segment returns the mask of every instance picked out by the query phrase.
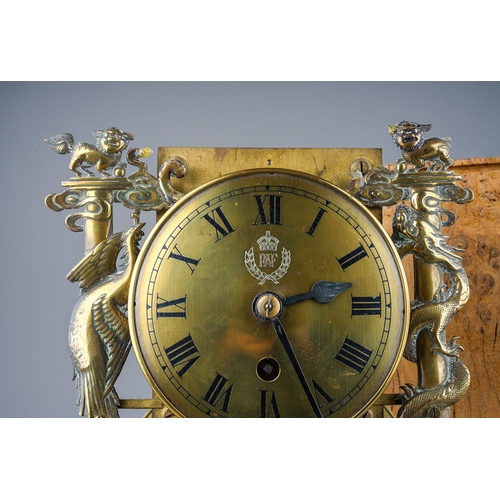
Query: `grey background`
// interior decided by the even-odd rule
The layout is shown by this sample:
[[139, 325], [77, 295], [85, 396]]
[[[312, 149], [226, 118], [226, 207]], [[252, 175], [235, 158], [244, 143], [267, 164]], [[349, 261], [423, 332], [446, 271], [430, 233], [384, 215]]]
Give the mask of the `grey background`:
[[[135, 134], [130, 147], [151, 147], [155, 152], [148, 160], [150, 172], [156, 168], [156, 151], [159, 146], [290, 147], [382, 147], [384, 162], [391, 163], [400, 156], [385, 126], [406, 120], [433, 124], [429, 137], [452, 137], [454, 159], [500, 156], [498, 140], [500, 101], [500, 83], [494, 82], [0, 82], [2, 175], [0, 189], [1, 210], [0, 271], [1, 302], [0, 347], [0, 417], [78, 417], [72, 367], [67, 348], [67, 328], [69, 316], [79, 294], [78, 285], [69, 283], [64, 277], [83, 255], [83, 234], [69, 232], [63, 221], [69, 212], [55, 213], [44, 206], [46, 194], [62, 192], [61, 182], [70, 178], [69, 156], [58, 156], [43, 139], [62, 132], [72, 132], [76, 141], [95, 143], [91, 130], [114, 126]], [[121, 398], [149, 397], [150, 392], [132, 353], [116, 386]], [[129, 224], [128, 213], [118, 214], [114, 230], [122, 230]], [[121, 417], [139, 417], [144, 411], [122, 410]], [[150, 230], [153, 217], [144, 217]]]

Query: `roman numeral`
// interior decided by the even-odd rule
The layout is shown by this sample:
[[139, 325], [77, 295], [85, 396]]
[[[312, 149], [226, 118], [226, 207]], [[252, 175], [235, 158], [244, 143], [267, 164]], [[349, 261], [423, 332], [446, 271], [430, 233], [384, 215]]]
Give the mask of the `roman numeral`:
[[[157, 311], [157, 318], [168, 317], [177, 317], [186, 318], [186, 303], [187, 295], [170, 301], [163, 299], [157, 294], [157, 301], [156, 305]], [[170, 310], [166, 310], [158, 311], [161, 309], [166, 309], [170, 307]]]
[[320, 403], [319, 395], [321, 398], [325, 400], [328, 405], [334, 402], [335, 398], [332, 398], [313, 378], [312, 382], [315, 393], [316, 399], [317, 400], [320, 407], [324, 406]]
[[191, 272], [192, 275], [196, 269], [197, 266], [201, 259], [197, 260], [183, 255], [182, 254], [176, 244], [174, 247], [175, 253], [173, 250], [168, 257], [169, 259], [172, 258], [183, 262], [187, 265]]
[[183, 376], [200, 357], [199, 353], [190, 334], [188, 336], [175, 343], [169, 347], [164, 349], [168, 359], [174, 368], [180, 365], [183, 365], [181, 369], [177, 371], [178, 375], [182, 378]]
[[216, 372], [216, 376], [205, 396], [202, 398], [206, 401], [211, 405], [215, 407], [222, 401], [222, 406], [221, 410], [226, 413], [228, 408], [229, 403], [233, 387], [232, 383], [229, 384], [229, 380], [224, 377]]
[[[271, 195], [262, 197], [261, 195], [254, 197], [257, 203], [258, 215], [253, 225], [258, 225], [260, 220], [260, 224], [270, 224], [281, 225], [281, 200], [282, 196]], [[265, 205], [268, 200], [268, 216], [266, 213]]]
[[208, 214], [202, 217], [209, 222], [216, 230], [216, 242], [223, 238], [229, 234], [235, 232], [235, 229], [231, 225], [223, 212], [221, 207], [218, 207], [212, 211], [212, 216], [208, 215]]
[[268, 418], [271, 410], [275, 418], [280, 418], [280, 414], [276, 398], [274, 391], [272, 392], [269, 405], [268, 406], [267, 399], [267, 393], [270, 391], [264, 390], [260, 390], [261, 394], [261, 418]]
[[344, 271], [351, 266], [360, 260], [368, 256], [363, 246], [360, 244], [357, 248], [342, 257], [337, 259], [343, 271]]
[[315, 218], [308, 231], [306, 231], [306, 234], [308, 234], [312, 237], [317, 227], [323, 216], [326, 211], [325, 210], [320, 208]]
[[340, 350], [334, 359], [338, 360], [347, 366], [353, 369], [359, 373], [363, 370], [370, 358], [372, 351], [353, 341], [346, 337], [346, 338]]
[[351, 296], [352, 305], [352, 309], [351, 316], [368, 315], [376, 315], [381, 316], [381, 299], [380, 295], [376, 296], [372, 296], [360, 297]]

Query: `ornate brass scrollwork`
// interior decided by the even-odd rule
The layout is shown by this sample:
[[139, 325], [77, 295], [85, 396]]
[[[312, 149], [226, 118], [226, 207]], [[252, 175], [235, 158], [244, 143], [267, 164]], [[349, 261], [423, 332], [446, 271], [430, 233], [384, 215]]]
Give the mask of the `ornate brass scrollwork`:
[[398, 417], [419, 417], [443, 415], [448, 407], [460, 400], [468, 389], [470, 378], [469, 371], [459, 358], [459, 352], [462, 348], [457, 343], [457, 336], [447, 340], [446, 329], [452, 317], [464, 307], [469, 297], [469, 286], [467, 276], [461, 264], [460, 250], [447, 244], [448, 237], [442, 233], [442, 228], [454, 224], [456, 217], [452, 211], [442, 209], [441, 202], [468, 203], [474, 199], [470, 189], [455, 185], [460, 178], [447, 170], [453, 163], [449, 139], [424, 139], [424, 133], [432, 127], [405, 121], [387, 129], [404, 155], [396, 163], [393, 171], [381, 166], [368, 173], [355, 196], [369, 206], [389, 206], [398, 204], [393, 221], [393, 240], [402, 258], [411, 253], [415, 260], [415, 299], [412, 303], [409, 334], [404, 357], [418, 365], [418, 385], [406, 384], [400, 399], [403, 403], [398, 413]]
[[[97, 144], [75, 143], [72, 134], [60, 134], [45, 140], [59, 154], [71, 154], [69, 168], [76, 175], [61, 184], [67, 191], [46, 196], [45, 204], [54, 211], [79, 210], [65, 218], [69, 230], [85, 234], [85, 255], [67, 276], [71, 282], [80, 282], [81, 295], [75, 307], [69, 327], [69, 345], [75, 373], [80, 414], [93, 417], [116, 417], [120, 407], [144, 407], [159, 415], [165, 410], [158, 400], [129, 400], [129, 406], [118, 398], [114, 385], [130, 350], [126, 298], [142, 232], [140, 213], [145, 210], [162, 211], [184, 196], [171, 183], [172, 177], [181, 178], [188, 172], [186, 162], [180, 157], [168, 158], [160, 168], [157, 178], [149, 173], [145, 160], [152, 152], [149, 148], [133, 148], [128, 151], [125, 164], [121, 159], [134, 135], [114, 127], [93, 132]], [[392, 170], [382, 166], [356, 176], [355, 196], [368, 206], [397, 206], [393, 222], [393, 240], [402, 257], [412, 253], [415, 261], [415, 299], [412, 304], [409, 336], [404, 356], [418, 366], [418, 385], [406, 384], [399, 396], [402, 404], [398, 417], [416, 417], [445, 414], [448, 407], [461, 399], [467, 390], [471, 376], [459, 357], [460, 348], [455, 337], [447, 339], [446, 330], [452, 317], [466, 305], [469, 295], [469, 285], [457, 248], [450, 246], [442, 229], [455, 223], [455, 213], [441, 207], [442, 202], [469, 203], [474, 198], [471, 190], [457, 185], [459, 177], [449, 170], [453, 163], [450, 139], [425, 139], [424, 134], [432, 127], [404, 121], [388, 128], [402, 154]], [[133, 223], [129, 229], [113, 235], [113, 208], [116, 202], [131, 211]], [[122, 267], [118, 270], [117, 259], [119, 255], [123, 256]], [[137, 169], [127, 176], [129, 167]]]
[[[127, 315], [127, 302], [132, 270], [138, 253], [143, 224], [139, 222], [141, 210], [165, 210], [184, 195], [173, 189], [170, 183], [171, 174], [182, 178], [188, 167], [180, 157], [167, 162], [158, 179], [148, 173], [147, 165], [144, 161], [152, 152], [150, 148], [132, 149], [127, 153], [127, 163], [139, 170], [126, 177], [126, 165], [120, 158], [134, 135], [112, 127], [93, 132], [98, 144], [78, 143], [75, 147], [73, 136], [67, 132], [45, 140], [58, 154], [72, 154], [69, 169], [77, 175], [62, 183], [67, 190], [59, 194], [49, 194], [44, 202], [52, 210], [84, 209], [67, 217], [66, 224], [70, 230], [85, 233], [85, 255], [66, 277], [72, 282], [80, 282], [81, 295], [73, 311], [69, 327], [69, 349], [74, 369], [80, 415], [91, 417], [119, 417], [118, 409], [125, 404], [118, 398], [114, 386], [131, 348], [131, 343]], [[119, 233], [112, 234], [113, 205], [116, 201], [132, 212], [133, 226]], [[134, 407], [150, 408], [151, 400], [145, 400]], [[119, 254], [122, 258], [120, 269], [117, 265]]]

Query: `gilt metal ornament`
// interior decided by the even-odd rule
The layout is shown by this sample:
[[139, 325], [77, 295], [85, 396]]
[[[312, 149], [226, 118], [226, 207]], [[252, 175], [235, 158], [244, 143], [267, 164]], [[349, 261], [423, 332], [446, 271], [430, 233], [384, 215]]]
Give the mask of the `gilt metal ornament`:
[[[159, 168], [157, 176], [150, 174], [145, 159], [153, 153], [149, 147], [127, 149], [134, 137], [131, 133], [111, 127], [93, 132], [96, 144], [76, 143], [70, 133], [59, 134], [45, 140], [56, 153], [70, 155], [69, 168], [73, 176], [61, 183], [65, 191], [46, 196], [45, 204], [54, 211], [76, 210], [66, 217], [66, 226], [72, 231], [85, 233], [85, 254], [68, 274], [68, 280], [80, 283], [80, 295], [69, 321], [69, 348], [78, 395], [79, 415], [90, 417], [118, 417], [120, 407], [158, 409], [163, 417], [173, 415], [158, 399], [121, 401], [114, 387], [131, 348], [127, 304], [132, 273], [143, 234], [140, 216], [142, 211], [164, 211], [184, 195], [172, 186], [172, 178], [183, 178], [187, 172], [187, 163], [180, 157], [167, 158]], [[459, 358], [460, 347], [456, 337], [447, 338], [446, 330], [450, 321], [467, 303], [469, 292], [467, 276], [461, 264], [460, 250], [447, 244], [448, 237], [441, 230], [455, 223], [455, 213], [442, 208], [441, 202], [468, 203], [474, 198], [470, 189], [456, 185], [460, 177], [449, 170], [453, 163], [450, 138], [424, 138], [431, 126], [404, 121], [387, 128], [402, 156], [395, 162], [394, 169], [379, 166], [368, 171], [356, 171], [348, 190], [369, 207], [387, 207], [397, 205], [393, 221], [393, 241], [401, 257], [412, 254], [415, 261], [415, 299], [411, 306], [410, 329], [404, 356], [418, 367], [418, 385], [406, 384], [397, 398], [401, 406], [398, 417], [444, 416], [451, 405], [460, 400], [468, 389], [470, 378], [469, 371]], [[292, 258], [290, 250], [281, 249], [281, 263], [276, 270], [269, 272], [279, 262], [278, 241], [268, 232], [256, 241], [260, 252], [257, 257], [252, 246], [243, 255], [245, 268], [260, 284], [269, 281], [276, 284], [287, 272]], [[118, 233], [113, 233], [113, 212], [116, 204], [131, 212], [131, 227]], [[314, 288], [307, 296], [315, 297], [320, 291]], [[331, 292], [337, 295], [344, 289]]]
[[[71, 315], [69, 330], [69, 349], [74, 368], [80, 414], [90, 417], [118, 417], [119, 398], [114, 388], [115, 383], [127, 358], [131, 345], [126, 308], [132, 270], [138, 253], [138, 244], [143, 234], [141, 230], [143, 224], [137, 224], [128, 230], [111, 236], [96, 245], [73, 269], [67, 277], [70, 282], [80, 281], [81, 295]], [[118, 272], [116, 264], [118, 254], [124, 248], [124, 268]]]
[[380, 165], [361, 179], [356, 179], [355, 196], [368, 206], [389, 206], [398, 204], [393, 221], [393, 240], [402, 258], [411, 253], [415, 260], [415, 299], [412, 303], [409, 334], [404, 356], [418, 366], [418, 385], [406, 384], [399, 399], [402, 404], [397, 417], [423, 417], [445, 415], [447, 408], [461, 399], [468, 389], [470, 378], [469, 371], [459, 358], [459, 351], [463, 349], [457, 342], [457, 336], [447, 340], [446, 329], [450, 321], [467, 303], [469, 296], [468, 280], [459, 255], [460, 249], [446, 244], [448, 237], [442, 233], [442, 228], [454, 224], [456, 219], [454, 212], [441, 208], [441, 202], [468, 203], [473, 200], [473, 191], [455, 184], [461, 178], [448, 170], [453, 164], [450, 139], [425, 139], [424, 133], [430, 130], [431, 125], [422, 125], [412, 122], [405, 121], [387, 127], [396, 145], [400, 148], [402, 155], [395, 163], [394, 171]]
[[[187, 166], [181, 158], [171, 158], [162, 165], [157, 178], [149, 174], [145, 160], [153, 151], [147, 148], [129, 150], [126, 157], [128, 163], [122, 162], [122, 155], [135, 136], [114, 127], [92, 132], [97, 141], [96, 145], [81, 142], [75, 145], [73, 137], [70, 133], [59, 134], [45, 140], [58, 154], [71, 154], [69, 169], [76, 175], [61, 184], [68, 189], [61, 193], [48, 195], [44, 203], [54, 211], [82, 209], [66, 218], [66, 227], [75, 232], [85, 232], [85, 255], [68, 274], [67, 279], [72, 282], [79, 282], [81, 295], [72, 312], [69, 327], [69, 349], [74, 369], [80, 415], [90, 417], [118, 417], [121, 403], [114, 386], [130, 351], [131, 343], [127, 313], [127, 304], [131, 275], [143, 234], [140, 211], [165, 210], [183, 196], [171, 186], [171, 175], [180, 178], [186, 174]], [[128, 230], [113, 234], [113, 206], [118, 202], [131, 212], [133, 224]], [[138, 169], [126, 176], [128, 166]], [[119, 256], [122, 263], [118, 267]]]

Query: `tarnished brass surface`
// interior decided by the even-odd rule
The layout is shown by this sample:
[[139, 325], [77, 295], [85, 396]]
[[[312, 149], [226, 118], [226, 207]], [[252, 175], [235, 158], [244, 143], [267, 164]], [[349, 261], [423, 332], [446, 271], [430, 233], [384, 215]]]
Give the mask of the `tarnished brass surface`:
[[[427, 329], [425, 329], [426, 334], [419, 334], [416, 345], [417, 357], [420, 361], [417, 365], [419, 386], [425, 389], [432, 388], [438, 386], [445, 380], [447, 367], [443, 356], [429, 356], [426, 354], [430, 352], [433, 346], [432, 333]], [[437, 300], [436, 293], [443, 285], [443, 272], [441, 268], [434, 263], [425, 261], [423, 257], [424, 247], [422, 246], [418, 255], [414, 262], [415, 269], [414, 274], [415, 278], [414, 287], [415, 295], [421, 303], [431, 303]], [[441, 229], [441, 223], [439, 215], [434, 210], [430, 213], [423, 204], [419, 203], [414, 208], [419, 211], [419, 216], [423, 218], [432, 225]], [[426, 232], [422, 235], [422, 239], [435, 237], [433, 235]], [[440, 182], [433, 180], [432, 184], [428, 183], [424, 190], [430, 190], [433, 183]], [[419, 189], [415, 178], [414, 185], [415, 189]]]
[[[90, 171], [93, 170], [105, 177], [113, 175], [121, 177], [126, 166], [121, 160], [122, 154], [127, 147], [129, 142], [134, 139], [133, 135], [118, 129], [111, 127], [105, 130], [94, 130], [93, 134], [97, 141], [95, 145], [83, 142], [77, 143], [75, 146], [73, 135], [69, 133], [62, 133], [44, 140], [59, 154], [72, 154], [69, 169], [79, 177], [83, 175], [91, 176], [95, 175]], [[111, 173], [111, 169], [115, 170]]]
[[[54, 211], [81, 209], [65, 218], [69, 230], [85, 234], [85, 255], [68, 274], [68, 280], [80, 283], [81, 295], [71, 315], [68, 334], [68, 342], [78, 394], [79, 415], [91, 417], [118, 417], [118, 408], [122, 407], [114, 386], [129, 353], [131, 345], [126, 307], [131, 274], [138, 251], [138, 243], [142, 235], [142, 225], [138, 222], [142, 210], [163, 210], [174, 203], [183, 195], [170, 186], [171, 175], [179, 177], [185, 174], [186, 167], [181, 160], [173, 159], [165, 165], [157, 179], [148, 173], [144, 159], [153, 152], [148, 148], [132, 148], [127, 155], [127, 163], [136, 170], [126, 178], [127, 165], [120, 160], [133, 135], [113, 127], [92, 132], [97, 140], [96, 146], [85, 143], [74, 144], [73, 135], [66, 133], [45, 140], [57, 154], [71, 154], [69, 169], [77, 176], [61, 183], [66, 189], [63, 193], [47, 195], [45, 204]], [[131, 217], [136, 222], [131, 228], [113, 235], [113, 205], [117, 201], [132, 211]], [[121, 254], [121, 266], [116, 262]]]
[[[95, 145], [83, 142], [75, 144], [72, 134], [64, 133], [45, 140], [59, 154], [71, 154], [69, 169], [77, 176], [61, 183], [67, 191], [46, 196], [46, 205], [54, 211], [81, 209], [65, 218], [67, 227], [76, 232], [85, 232], [85, 256], [68, 275], [68, 280], [81, 282], [82, 295], [75, 308], [69, 329], [69, 346], [73, 361], [79, 394], [80, 415], [95, 416], [118, 416], [118, 408], [150, 408], [149, 416], [164, 418], [173, 415], [158, 399], [120, 400], [113, 386], [125, 361], [130, 345], [126, 311], [123, 305], [123, 298], [128, 292], [130, 273], [134, 265], [140, 231], [140, 212], [144, 210], [164, 211], [191, 190], [226, 173], [259, 167], [292, 168], [311, 173], [343, 186], [381, 163], [381, 151], [377, 149], [261, 149], [217, 148], [160, 148], [158, 177], [150, 175], [144, 160], [152, 151], [148, 148], [132, 148], [127, 152], [127, 164], [121, 159], [128, 145], [134, 138], [133, 134], [112, 127], [94, 131]], [[136, 225], [123, 233], [113, 234], [113, 204], [118, 202], [130, 210]], [[125, 248], [125, 269], [117, 272], [116, 257]], [[277, 280], [287, 271], [283, 268], [280, 272], [261, 273], [263, 277]], [[181, 181], [176, 180], [186, 176], [188, 163], [192, 174]], [[127, 165], [137, 168], [127, 176]], [[248, 266], [253, 265], [249, 255]]]
[[396, 368], [404, 347], [409, 307], [406, 283], [400, 260], [388, 236], [370, 213], [345, 192], [313, 176], [287, 169], [269, 168], [234, 172], [190, 193], [174, 206], [155, 227], [143, 246], [132, 280], [129, 307], [132, 340], [139, 364], [155, 393], [176, 415], [184, 417], [269, 417], [362, 416], [383, 390]]
[[[150, 174], [144, 160], [153, 152], [148, 148], [128, 150], [126, 163], [121, 159], [134, 135], [112, 127], [93, 132], [97, 144], [75, 143], [72, 134], [60, 134], [45, 141], [59, 154], [71, 154], [69, 169], [77, 176], [62, 183], [67, 191], [47, 196], [46, 205], [54, 211], [80, 209], [66, 218], [68, 229], [85, 234], [85, 255], [68, 275], [68, 280], [81, 282], [81, 296], [74, 309], [69, 329], [69, 343], [77, 384], [80, 415], [117, 417], [119, 408], [146, 408], [150, 417], [192, 416], [179, 399], [171, 399], [153, 366], [161, 355], [169, 361], [161, 367], [164, 375], [170, 361], [170, 385], [204, 403], [208, 416], [223, 416], [230, 403], [234, 416], [290, 416], [393, 416], [386, 406], [402, 402], [399, 417], [445, 416], [450, 405], [459, 400], [468, 388], [470, 375], [458, 356], [460, 345], [446, 338], [446, 324], [468, 301], [469, 285], [456, 248], [448, 246], [441, 229], [456, 222], [453, 212], [441, 209], [441, 202], [469, 203], [473, 197], [471, 191], [456, 184], [461, 179], [448, 169], [453, 163], [450, 138], [424, 138], [431, 126], [404, 121], [388, 128], [402, 155], [392, 171], [382, 167], [381, 149], [159, 148], [157, 177]], [[330, 228], [329, 236], [320, 237], [315, 228], [322, 216], [310, 221], [312, 197], [297, 195], [308, 174], [345, 188], [368, 206], [380, 221], [380, 207], [403, 202], [395, 212], [393, 237], [401, 256], [411, 252], [415, 258], [415, 300], [411, 306], [410, 333], [403, 355], [417, 364], [418, 386], [406, 385], [402, 395], [380, 395], [393, 372], [403, 348], [395, 338], [385, 350], [389, 357], [364, 374], [369, 381], [352, 390], [353, 373], [330, 368], [324, 380], [318, 348], [332, 324], [347, 337], [372, 352], [379, 351], [366, 334], [378, 320], [366, 312], [368, 302], [378, 308], [377, 293], [363, 291], [377, 282], [365, 259], [348, 281], [323, 263], [348, 254], [347, 247], [355, 243], [347, 230], [339, 239], [339, 225]], [[294, 229], [284, 228], [272, 206], [280, 195], [263, 192], [232, 195], [241, 205], [233, 205], [219, 193], [220, 213], [214, 203], [203, 208], [202, 196], [215, 193], [217, 182], [205, 186], [208, 191], [193, 192], [173, 209], [152, 233], [175, 243], [167, 258], [161, 256], [164, 242], [148, 240], [145, 249], [165, 273], [165, 281], [151, 279], [148, 286], [134, 280], [132, 287], [145, 287], [136, 299], [144, 307], [143, 296], [151, 297], [146, 306], [156, 311], [156, 318], [143, 310], [135, 346], [138, 359], [154, 391], [160, 393], [160, 399], [120, 400], [113, 386], [131, 347], [126, 304], [141, 233], [140, 212], [147, 209], [162, 213], [192, 191], [227, 174], [231, 187], [247, 178], [242, 171], [265, 168], [277, 172], [296, 170], [298, 176], [285, 194], [296, 196], [293, 208], [280, 206], [280, 216], [293, 221]], [[400, 263], [383, 233], [378, 232], [350, 200], [345, 206], [335, 198], [343, 210], [368, 229], [392, 282], [391, 304], [407, 300]], [[150, 334], [162, 331], [161, 320], [168, 318], [171, 323], [184, 319], [190, 331], [176, 341], [192, 351], [173, 351], [173, 339], [181, 330], [171, 327], [159, 343], [145, 356], [142, 350]], [[120, 203], [130, 211], [134, 222], [130, 229], [113, 235], [113, 203]], [[252, 387], [260, 397], [236, 395], [236, 382], [244, 381], [246, 389], [252, 390], [242, 372], [250, 366], [265, 389]], [[325, 278], [333, 284], [348, 284], [322, 304], [315, 286]], [[365, 327], [354, 329], [354, 303], [364, 310]], [[310, 232], [316, 247], [303, 243], [297, 224]], [[324, 347], [332, 362], [345, 345]], [[234, 380], [215, 370], [222, 358]], [[203, 367], [196, 382], [187, 380], [195, 365]], [[405, 314], [390, 317], [404, 333]], [[252, 223], [244, 231], [231, 225], [242, 224], [254, 210]], [[124, 251], [124, 268], [117, 271], [116, 258]], [[195, 352], [204, 347], [204, 362], [198, 361]], [[309, 414], [295, 413], [296, 401]], [[236, 232], [237, 244], [224, 246]], [[174, 260], [187, 276], [183, 276], [171, 265]], [[197, 281], [190, 284], [189, 273], [197, 272]], [[202, 218], [209, 227], [197, 233]], [[236, 332], [231, 341], [223, 342], [228, 332]], [[350, 321], [339, 312], [351, 309]], [[205, 238], [215, 238], [217, 243], [203, 244]], [[199, 311], [192, 315], [193, 296]], [[334, 320], [323, 312], [330, 308], [334, 313]], [[276, 252], [272, 248], [277, 234], [279, 246]], [[193, 206], [196, 210], [186, 219], [186, 211]], [[210, 329], [214, 333], [208, 341], [204, 333]], [[142, 268], [151, 264], [141, 257]], [[256, 344], [251, 338], [263, 334]], [[279, 351], [287, 356], [277, 361]], [[225, 348], [217, 352], [217, 341]], [[128, 165], [136, 169], [127, 175]], [[265, 177], [270, 170], [258, 170]], [[332, 215], [328, 202], [325, 213]]]
[[[403, 403], [398, 413], [399, 417], [441, 417], [449, 415], [449, 407], [461, 399], [467, 390], [470, 382], [469, 372], [457, 355], [461, 349], [454, 337], [447, 341], [446, 328], [451, 319], [465, 306], [469, 297], [469, 285], [467, 276], [460, 262], [459, 250], [446, 244], [447, 237], [442, 233], [442, 228], [453, 224], [457, 218], [453, 212], [441, 208], [441, 202], [469, 203], [473, 198], [472, 190], [455, 185], [460, 178], [447, 170], [453, 163], [450, 139], [425, 139], [424, 133], [432, 127], [405, 121], [387, 128], [403, 155], [395, 164], [394, 171], [384, 167], [376, 168], [364, 177], [356, 196], [366, 204], [377, 206], [388, 206], [400, 203], [396, 209], [393, 222], [393, 238], [401, 257], [413, 253], [415, 260], [415, 299], [412, 304], [409, 334], [404, 356], [418, 366], [418, 385], [406, 384], [401, 398]], [[409, 200], [409, 206], [401, 203]]]
[[189, 175], [180, 181], [173, 180], [172, 184], [184, 192], [188, 192], [197, 187], [221, 176], [230, 173], [247, 169], [272, 167], [297, 170], [317, 176], [338, 186], [347, 186], [353, 178], [352, 172], [360, 166], [360, 158], [364, 169], [369, 170], [382, 164], [382, 149], [356, 148], [231, 148], [159, 147], [158, 152], [158, 166], [162, 165], [172, 157], [181, 157], [189, 166]]
[[418, 169], [421, 168], [432, 171], [436, 168], [442, 169], [446, 169], [453, 164], [450, 138], [435, 138], [425, 139], [424, 133], [431, 129], [431, 124], [425, 125], [407, 121], [403, 121], [393, 126], [388, 125], [388, 130], [395, 143], [400, 149], [403, 155], [403, 160]]
[[[131, 275], [138, 252], [138, 242], [143, 234], [141, 230], [143, 224], [139, 224], [123, 232], [115, 234], [96, 245], [68, 274], [68, 279], [72, 282], [80, 282], [81, 295], [71, 314], [69, 329], [69, 349], [74, 368], [74, 376], [78, 393], [78, 402], [81, 416], [98, 417], [117, 417], [119, 401], [114, 386], [128, 355], [131, 345], [127, 317], [123, 309], [127, 302]], [[123, 249], [125, 257], [122, 270], [117, 271], [117, 257]]]
[[158, 399], [152, 398], [150, 399], [124, 399], [120, 400], [119, 407], [123, 409], [160, 409], [164, 408], [164, 404]]
[[[378, 148], [261, 148], [187, 147], [159, 147], [158, 152], [158, 169], [160, 173], [165, 166], [173, 158], [180, 158], [190, 167], [189, 175], [180, 180], [172, 179], [172, 188], [186, 193], [204, 184], [227, 174], [248, 169], [273, 167], [297, 170], [314, 175], [344, 189], [348, 186], [355, 185], [357, 179], [366, 174], [373, 169], [382, 165], [382, 150]], [[381, 208], [374, 206], [367, 207], [380, 222], [381, 219]]]

